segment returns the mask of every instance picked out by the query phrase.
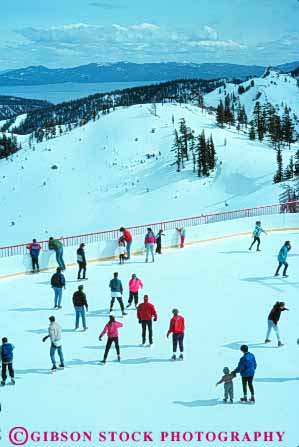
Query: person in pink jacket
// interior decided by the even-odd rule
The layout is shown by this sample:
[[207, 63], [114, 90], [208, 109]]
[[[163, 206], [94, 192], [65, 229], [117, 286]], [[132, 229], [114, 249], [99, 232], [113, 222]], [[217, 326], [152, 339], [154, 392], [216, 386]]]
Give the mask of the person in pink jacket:
[[144, 262], [148, 262], [149, 253], [151, 253], [152, 258], [152, 262], [154, 262], [154, 246], [156, 242], [156, 238], [151, 228], [147, 228], [147, 231], [144, 242], [146, 250], [146, 261]]
[[108, 338], [104, 354], [104, 358], [103, 359], [100, 363], [105, 364], [109, 351], [111, 347], [112, 343], [114, 343], [116, 349], [118, 361], [120, 361], [120, 353], [118, 337], [118, 329], [124, 326], [123, 325], [123, 324], [119, 322], [115, 321], [115, 316], [111, 315], [110, 314], [109, 321], [105, 326], [99, 337], [99, 341], [101, 341], [103, 336], [107, 333]]
[[143, 288], [143, 284], [141, 280], [142, 279], [137, 278], [136, 274], [132, 274], [132, 277], [129, 282], [129, 294], [128, 305], [125, 307], [129, 308], [134, 300], [135, 306], [136, 310], [137, 309], [138, 303], [138, 292], [140, 288]]

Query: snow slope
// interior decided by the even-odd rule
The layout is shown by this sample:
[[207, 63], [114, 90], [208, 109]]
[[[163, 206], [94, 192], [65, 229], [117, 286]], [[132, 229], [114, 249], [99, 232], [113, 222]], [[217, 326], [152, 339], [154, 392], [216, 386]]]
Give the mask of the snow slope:
[[[299, 115], [299, 89], [297, 85], [297, 79], [289, 75], [281, 73], [279, 71], [272, 69], [263, 77], [257, 77], [249, 80], [238, 85], [227, 83], [225, 89], [222, 87], [211, 92], [205, 95], [205, 104], [209, 106], [217, 107], [221, 99], [224, 103], [225, 94], [234, 94], [236, 98], [240, 100], [241, 105], [244, 105], [249, 119], [251, 119], [257, 99], [261, 104], [270, 103], [275, 107], [280, 114], [282, 114], [286, 105], [291, 108], [291, 118], [294, 114], [298, 119]], [[238, 94], [239, 85], [249, 89], [242, 94]], [[254, 87], [250, 86], [252, 81], [254, 82]]]
[[[276, 169], [275, 152], [266, 145], [249, 141], [247, 136], [232, 129], [221, 129], [216, 126], [214, 115], [203, 113], [195, 106], [166, 104], [157, 106], [157, 116], [154, 116], [151, 104], [120, 109], [63, 136], [35, 145], [35, 149], [28, 149], [28, 136], [20, 139], [24, 149], [16, 154], [9, 160], [0, 160], [0, 207], [5, 210], [5, 217], [0, 220], [1, 245], [26, 242], [34, 237], [44, 239], [51, 235], [59, 237], [69, 235], [70, 229], [75, 234], [138, 224], [174, 218], [248, 207], [277, 202], [280, 189], [271, 183]], [[212, 132], [219, 160], [217, 170], [210, 179], [200, 179], [193, 173], [191, 164], [179, 174], [173, 165], [174, 155], [171, 151], [173, 135], [172, 115], [178, 128], [180, 119], [184, 117], [187, 123], [197, 134], [204, 129], [208, 137]], [[147, 153], [154, 156], [147, 159]]]
[[[98, 445], [96, 433], [100, 431], [152, 431], [156, 442], [152, 445], [179, 445], [171, 442], [159, 443], [159, 431], [232, 431], [247, 432], [282, 431], [286, 433], [283, 443], [274, 443], [287, 447], [298, 444], [297, 420], [298, 408], [297, 396], [299, 383], [298, 364], [298, 282], [295, 275], [299, 267], [299, 259], [296, 249], [299, 243], [299, 231], [271, 233], [262, 237], [262, 253], [248, 252], [249, 237], [241, 237], [207, 243], [163, 253], [154, 264], [145, 264], [142, 256], [121, 267], [109, 262], [87, 266], [89, 279], [84, 285], [89, 303], [88, 332], [74, 332], [74, 315], [71, 298], [77, 286], [75, 269], [69, 268], [66, 272], [67, 286], [63, 298], [63, 310], [54, 312], [63, 329], [63, 347], [67, 369], [52, 376], [49, 372], [48, 342], [43, 344], [41, 340], [47, 331], [48, 318], [52, 313], [53, 297], [49, 283], [51, 272], [2, 282], [2, 295], [5, 299], [0, 300], [0, 323], [2, 336], [7, 336], [15, 345], [16, 386], [1, 388], [1, 431], [5, 442], [9, 428], [20, 425], [31, 431], [93, 431], [93, 442], [80, 444], [92, 446]], [[98, 335], [107, 320], [109, 299], [108, 284], [114, 270], [119, 270], [125, 287], [125, 302], [127, 298], [127, 282], [134, 271], [143, 279], [145, 287], [142, 293], [148, 293], [158, 312], [158, 321], [154, 325], [154, 345], [152, 349], [139, 347], [141, 332], [134, 309], [129, 311], [120, 334], [122, 362], [118, 365], [113, 347], [105, 367], [97, 363], [102, 357], [106, 340], [99, 344]], [[258, 366], [255, 377], [256, 405], [242, 405], [237, 402], [241, 395], [241, 381], [239, 377], [234, 381], [236, 404], [222, 405], [223, 388], [213, 385], [221, 378], [223, 367], [235, 368], [241, 355], [239, 348], [242, 343], [248, 343], [257, 360]], [[173, 307], [178, 307], [186, 319], [185, 362], [170, 362], [171, 340], [165, 337]], [[274, 334], [270, 345], [263, 345], [268, 313], [276, 300], [284, 300], [291, 311], [283, 313], [279, 324], [284, 347], [278, 350]], [[277, 251], [286, 239], [290, 239], [295, 249], [289, 256], [289, 279], [273, 278]], [[240, 223], [240, 232], [253, 227], [255, 219], [242, 219]], [[286, 216], [285, 227], [295, 226], [297, 217]], [[223, 443], [192, 442], [180, 445], [219, 445]], [[262, 219], [266, 229], [274, 225], [270, 217]], [[219, 224], [219, 234], [231, 224]], [[119, 320], [120, 313], [116, 305], [115, 315]], [[43, 447], [50, 443], [40, 442]], [[136, 444], [128, 442], [129, 447]], [[143, 446], [152, 444], [138, 443]]]

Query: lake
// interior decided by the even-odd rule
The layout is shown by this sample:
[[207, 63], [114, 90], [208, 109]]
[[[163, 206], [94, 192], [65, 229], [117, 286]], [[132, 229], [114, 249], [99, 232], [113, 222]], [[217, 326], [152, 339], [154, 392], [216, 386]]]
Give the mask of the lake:
[[72, 100], [88, 96], [96, 93], [109, 92], [119, 89], [123, 89], [158, 83], [155, 81], [137, 81], [135, 82], [123, 82], [101, 83], [66, 83], [42, 85], [16, 86], [0, 86], [0, 95], [16, 96], [25, 98], [47, 100], [55, 104], [65, 101]]

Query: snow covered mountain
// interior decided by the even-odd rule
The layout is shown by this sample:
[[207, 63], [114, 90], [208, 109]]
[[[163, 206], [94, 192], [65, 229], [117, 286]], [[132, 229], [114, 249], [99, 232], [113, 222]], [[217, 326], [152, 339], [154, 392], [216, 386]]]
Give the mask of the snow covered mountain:
[[196, 78], [205, 79], [233, 78], [244, 79], [248, 76], [261, 75], [266, 67], [221, 63], [205, 63], [201, 64], [168, 62], [164, 63], [149, 63], [139, 64], [127, 62], [119, 62], [112, 64], [100, 64], [94, 63], [70, 68], [60, 69], [52, 69], [42, 66], [32, 66], [8, 71], [4, 73], [0, 73], [0, 86], [17, 85], [36, 85], [71, 82], [83, 83], [100, 82], [149, 81], [163, 81], [167, 80]]
[[[28, 136], [19, 136], [23, 149], [7, 160], [0, 160], [0, 207], [5, 210], [5, 217], [0, 221], [1, 245], [24, 242], [32, 238], [45, 239], [50, 235], [65, 236], [70, 233], [70, 221], [73, 234], [132, 225], [231, 209], [243, 208], [277, 201], [280, 187], [271, 183], [276, 169], [276, 152], [265, 144], [249, 141], [248, 136], [231, 129], [221, 129], [216, 125], [215, 116], [192, 105], [157, 104], [155, 113], [152, 105], [139, 105], [117, 109], [113, 112], [59, 137], [28, 147]], [[192, 162], [181, 172], [176, 172], [174, 152], [170, 152], [174, 141], [174, 128], [178, 128], [180, 118], [185, 118], [187, 125], [198, 134], [204, 129], [207, 137], [212, 133], [218, 158], [217, 169], [211, 177], [199, 179], [192, 171]]]
[[10, 96], [0, 96], [0, 120], [5, 120], [14, 118], [18, 115], [26, 113], [32, 111], [48, 107], [52, 105], [50, 102], [41, 100], [35, 100], [16, 97]]
[[266, 70], [263, 76], [254, 78], [237, 85], [232, 83], [226, 83], [225, 87], [221, 87], [205, 95], [205, 104], [209, 106], [217, 107], [221, 99], [223, 102], [227, 94], [234, 98], [234, 101], [244, 105], [249, 119], [251, 119], [256, 102], [259, 101], [261, 105], [268, 103], [272, 104], [276, 109], [279, 114], [283, 113], [286, 106], [290, 108], [291, 115], [294, 121], [298, 123], [299, 113], [299, 85], [295, 76], [283, 73], [276, 69], [272, 68]]

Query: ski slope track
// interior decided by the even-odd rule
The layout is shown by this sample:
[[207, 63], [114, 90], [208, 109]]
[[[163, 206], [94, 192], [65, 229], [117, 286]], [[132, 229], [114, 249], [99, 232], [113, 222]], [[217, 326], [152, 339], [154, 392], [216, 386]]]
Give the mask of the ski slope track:
[[[221, 129], [216, 126], [215, 117], [191, 105], [158, 104], [156, 117], [151, 104], [119, 109], [63, 136], [37, 144], [31, 149], [28, 145], [28, 136], [20, 137], [23, 149], [8, 160], [0, 160], [0, 206], [5, 212], [0, 222], [1, 246], [30, 241], [34, 237], [42, 241], [52, 235], [58, 237], [69, 235], [71, 227], [73, 234], [84, 233], [163, 220], [257, 206], [266, 203], [277, 203], [280, 187], [271, 183], [276, 169], [276, 152], [265, 144], [249, 141], [247, 135], [233, 129]], [[185, 118], [187, 124], [197, 135], [204, 129], [207, 137], [212, 133], [218, 157], [218, 163], [215, 172], [208, 178], [199, 179], [192, 171], [192, 161], [178, 174], [174, 165], [174, 154], [171, 150], [174, 140], [174, 127], [179, 128], [180, 118]]]
[[[298, 411], [297, 395], [299, 380], [298, 361], [299, 349], [297, 345], [299, 303], [298, 298], [299, 240], [298, 215], [281, 215], [262, 217], [264, 229], [276, 228], [280, 230], [262, 236], [261, 252], [248, 252], [251, 236], [239, 236], [171, 250], [156, 256], [155, 263], [144, 263], [144, 256], [136, 256], [123, 266], [111, 261], [88, 265], [88, 279], [84, 284], [89, 306], [87, 317], [88, 332], [74, 331], [74, 313], [71, 296], [77, 287], [76, 268], [66, 268], [66, 282], [61, 311], [53, 310], [53, 292], [49, 284], [51, 271], [1, 282], [0, 319], [1, 334], [15, 344], [16, 387], [8, 385], [1, 389], [1, 428], [4, 445], [8, 445], [7, 434], [12, 426], [24, 426], [30, 431], [93, 431], [92, 442], [85, 443], [91, 446], [99, 445], [97, 433], [101, 431], [151, 431], [155, 440], [159, 440], [160, 431], [247, 432], [285, 432], [282, 445], [287, 447], [299, 444], [296, 426]], [[147, 293], [158, 311], [158, 321], [154, 323], [154, 344], [152, 348], [140, 347], [141, 329], [133, 309], [122, 319], [117, 305], [115, 309], [116, 318], [125, 324], [120, 330], [121, 362], [117, 362], [113, 346], [110, 352], [106, 366], [97, 364], [102, 358], [106, 339], [99, 343], [98, 336], [107, 321], [110, 298], [108, 284], [113, 272], [118, 270], [124, 285], [124, 302], [128, 296], [127, 284], [132, 273], [136, 273], [145, 284], [141, 294]], [[222, 375], [223, 367], [235, 368], [241, 355], [239, 348], [242, 343], [248, 344], [258, 363], [254, 382], [256, 405], [239, 404], [242, 393], [240, 376], [234, 380], [235, 404], [222, 404], [223, 386], [214, 387]], [[50, 374], [49, 343], [42, 343], [42, 337], [47, 334], [48, 318], [53, 313], [63, 328], [63, 346], [66, 369]], [[186, 322], [184, 362], [171, 362], [171, 340], [165, 337], [173, 307], [178, 307]], [[278, 349], [275, 336], [271, 335], [272, 343], [264, 345], [268, 312], [276, 300], [284, 300], [291, 311], [282, 313], [279, 326], [284, 347]], [[291, 240], [293, 248], [289, 255], [289, 278], [273, 277], [277, 262], [277, 252], [286, 239]], [[251, 230], [257, 218], [239, 219], [239, 232]], [[218, 225], [219, 236], [227, 231], [230, 222], [209, 225]], [[161, 444], [157, 441], [152, 445], [180, 445], [167, 440]], [[212, 445], [207, 442], [198, 443], [193, 441], [182, 445]], [[136, 443], [129, 441], [125, 445], [132, 447]], [[38, 444], [48, 447], [47, 441]], [[105, 445], [115, 445], [106, 441]], [[140, 446], [150, 445], [140, 442]]]

